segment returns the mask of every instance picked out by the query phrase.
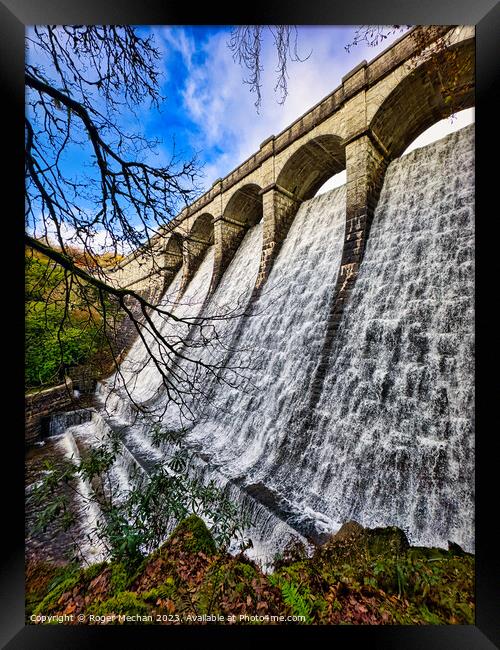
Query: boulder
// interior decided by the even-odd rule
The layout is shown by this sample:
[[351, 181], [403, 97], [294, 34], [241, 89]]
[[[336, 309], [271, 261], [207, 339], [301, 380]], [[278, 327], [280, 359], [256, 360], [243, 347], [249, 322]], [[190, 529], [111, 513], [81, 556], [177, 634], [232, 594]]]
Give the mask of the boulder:
[[392, 556], [405, 553], [409, 547], [409, 543], [405, 534], [401, 529], [393, 526], [374, 528], [365, 528], [355, 521], [348, 521], [334, 534], [330, 538], [321, 548], [325, 551], [340, 558], [351, 557], [357, 554], [361, 554], [372, 556]]

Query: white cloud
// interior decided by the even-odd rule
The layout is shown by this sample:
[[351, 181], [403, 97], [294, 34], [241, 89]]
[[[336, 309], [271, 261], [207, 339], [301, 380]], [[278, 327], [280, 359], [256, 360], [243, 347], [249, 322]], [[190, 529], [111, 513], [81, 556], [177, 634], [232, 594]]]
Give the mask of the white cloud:
[[176, 28], [164, 27], [160, 29], [161, 39], [157, 39], [160, 41], [163, 39], [168, 48], [163, 48], [164, 53], [170, 50], [178, 51], [181, 55], [184, 63], [189, 71], [191, 68], [191, 64], [192, 58], [196, 50], [195, 43], [193, 39], [189, 37], [185, 30], [181, 28]]
[[[58, 224], [61, 239], [66, 245], [88, 250], [98, 254], [109, 252], [114, 252], [114, 247], [113, 240], [109, 232], [102, 228], [97, 229], [92, 233], [89, 228], [86, 228], [79, 234], [73, 225], [63, 221]], [[59, 246], [59, 241], [58, 232], [53, 222], [48, 218], [45, 223], [40, 212], [37, 217], [33, 234], [34, 238], [46, 237], [52, 245]], [[118, 252], [125, 255], [132, 251], [131, 247], [125, 242], [121, 241], [119, 244], [121, 248]], [[29, 227], [28, 232], [32, 232]]]

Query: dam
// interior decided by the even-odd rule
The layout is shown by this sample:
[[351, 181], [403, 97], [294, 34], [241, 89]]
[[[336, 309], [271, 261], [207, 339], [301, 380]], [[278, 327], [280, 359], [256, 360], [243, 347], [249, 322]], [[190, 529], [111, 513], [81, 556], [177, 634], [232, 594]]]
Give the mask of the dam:
[[[182, 340], [187, 361], [155, 363], [147, 349], [156, 344], [149, 335], [127, 339], [119, 372], [98, 384], [96, 408], [78, 423], [53, 415], [54, 430], [69, 450], [68, 438], [90, 442], [110, 429], [122, 428], [124, 451], [113, 474], [117, 486], [126, 491], [130, 463], [144, 470], [168, 456], [169, 449], [156, 449], [150, 441], [151, 417], [171, 431], [183, 431], [184, 443], [197, 458], [192, 471], [204, 480], [213, 480], [250, 515], [251, 555], [265, 564], [295, 536], [309, 544], [320, 543], [349, 519], [369, 527], [394, 525], [403, 529], [412, 545], [446, 547], [450, 540], [470, 552], [474, 552], [474, 126], [469, 126], [423, 148], [402, 156], [409, 143], [434, 122], [473, 104], [473, 33], [469, 28], [443, 29], [451, 49], [464, 63], [454, 99], [447, 103], [445, 82], [436, 82], [428, 58], [415, 51], [411, 32], [370, 63], [363, 63], [343, 79], [342, 86], [281, 134], [265, 141], [256, 155], [214, 186], [181, 216], [157, 242], [158, 252], [144, 271], [147, 254], [139, 251], [115, 270], [116, 285], [136, 289], [177, 318], [154, 312], [151, 318], [165, 340], [176, 346]], [[326, 179], [346, 168], [347, 184], [316, 196]], [[179, 400], [170, 398], [166, 377], [195, 388]], [[185, 318], [205, 318], [212, 326], [208, 342], [198, 326], [187, 327]], [[193, 359], [197, 368], [196, 377], [187, 379]], [[87, 551], [101, 557], [91, 543]]]

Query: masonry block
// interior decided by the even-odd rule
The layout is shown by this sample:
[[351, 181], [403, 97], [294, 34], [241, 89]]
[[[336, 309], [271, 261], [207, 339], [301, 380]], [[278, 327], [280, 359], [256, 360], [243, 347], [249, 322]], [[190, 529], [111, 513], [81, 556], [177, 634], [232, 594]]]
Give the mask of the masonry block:
[[258, 292], [269, 275], [275, 260], [301, 202], [294, 197], [290, 193], [286, 193], [278, 186], [275, 184], [265, 189], [263, 196], [264, 239], [265, 243], [262, 251], [261, 260], [255, 291]]

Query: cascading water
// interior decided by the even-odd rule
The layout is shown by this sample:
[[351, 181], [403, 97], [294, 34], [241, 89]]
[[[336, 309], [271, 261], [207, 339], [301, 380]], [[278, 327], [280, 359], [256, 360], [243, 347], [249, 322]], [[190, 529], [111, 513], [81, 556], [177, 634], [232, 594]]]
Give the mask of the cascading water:
[[[129, 353], [121, 366], [119, 375], [116, 375], [107, 383], [116, 387], [126, 385], [128, 395], [134, 402], [143, 403], [150, 399], [155, 395], [162, 383], [162, 374], [152, 359], [162, 360], [163, 355], [163, 347], [149, 327], [144, 334], [144, 341], [139, 337], [134, 343]], [[214, 258], [214, 247], [210, 246], [207, 251], [200, 265], [181, 299], [177, 303], [176, 298], [182, 278], [182, 271], [179, 271], [158, 306], [173, 313], [178, 318], [195, 317], [202, 308], [210, 285]], [[184, 322], [180, 323], [159, 312], [154, 312], [151, 318], [163, 338], [174, 346], [187, 335], [188, 327]], [[150, 348], [151, 354], [147, 354], [146, 345]], [[161, 370], [165, 372], [169, 369], [164, 365]]]
[[[298, 501], [317, 502], [319, 508], [342, 520], [353, 518], [368, 526], [395, 524], [403, 528], [414, 544], [446, 546], [449, 539], [472, 551], [474, 547], [474, 436], [473, 432], [474, 292], [474, 129], [470, 127], [424, 149], [414, 151], [389, 167], [356, 285], [346, 309], [304, 455], [307, 461], [294, 464], [296, 477], [302, 477], [294, 492]], [[286, 488], [287, 476], [278, 470], [275, 478]]]
[[[78, 553], [87, 563], [97, 563], [106, 559], [107, 553], [105, 546], [95, 533], [96, 526], [101, 514], [99, 508], [92, 497], [92, 486], [79, 475], [76, 480], [75, 491], [79, 516], [78, 525], [80, 529], [78, 547]], [[58, 442], [68, 460], [77, 464], [80, 460], [80, 451], [76, 439], [79, 429], [86, 426], [85, 424], [70, 426], [60, 438]]]
[[[367, 526], [394, 525], [404, 528], [413, 544], [445, 546], [450, 539], [473, 551], [473, 273], [474, 132], [471, 126], [393, 162], [388, 168], [357, 282], [346, 306], [329, 358], [322, 388], [314, 409], [310, 410], [312, 381], [321, 356], [343, 247], [346, 191], [345, 186], [302, 203], [251, 317], [218, 322], [218, 332], [226, 343], [237, 333], [237, 347], [251, 352], [252, 364], [246, 371], [247, 382], [231, 387], [207, 376], [208, 403], [193, 404], [196, 420], [185, 441], [199, 454], [198, 474], [213, 478], [237, 500], [248, 505], [254, 515], [255, 555], [268, 557], [290, 538], [290, 525], [312, 539], [337, 529], [342, 522], [352, 518]], [[262, 236], [260, 224], [249, 231], [202, 315], [210, 316], [248, 301], [258, 270]], [[138, 340], [121, 370], [134, 399], [165, 405], [159, 373], [149, 365], [144, 345]], [[192, 295], [200, 307], [208, 291], [214, 253], [210, 249], [188, 288], [175, 313], [193, 316]], [[128, 419], [124, 408], [119, 415], [130, 424], [123, 441], [134, 458], [161, 460], [161, 452], [150, 445], [147, 424]], [[190, 351], [198, 359], [214, 361], [227, 352], [216, 347], [196, 347], [196, 333]], [[184, 426], [177, 408], [167, 408], [163, 422]], [[161, 333], [179, 335], [168, 322]], [[110, 391], [108, 386], [100, 388], [102, 397]], [[179, 285], [179, 275], [168, 293]], [[125, 404], [123, 391], [118, 402]]]
[[[199, 334], [195, 332], [193, 338], [187, 343], [188, 351], [184, 350], [192, 360], [200, 359], [206, 363], [214, 365], [227, 359], [232, 339], [240, 323], [238, 316], [243, 314], [255, 284], [259, 267], [262, 242], [262, 221], [248, 230], [220, 283], [201, 315], [207, 319], [209, 344], [198, 347]], [[242, 491], [240, 486], [229, 481], [217, 465], [207, 462], [209, 456], [203, 453], [191, 459], [191, 475], [206, 482], [212, 480], [228, 497], [232, 502], [238, 503], [242, 512], [252, 523], [244, 535], [252, 539], [253, 545], [246, 554], [259, 561], [264, 568], [268, 567], [275, 554], [293, 538], [307, 544], [306, 539], [273, 512], [273, 508], [261, 503], [262, 491]], [[149, 421], [123, 417], [127, 409], [122, 409], [118, 421], [125, 454], [130, 454], [145, 467], [149, 468], [171, 456], [175, 450], [164, 444], [160, 450], [151, 443], [151, 425]], [[179, 409], [173, 403], [166, 406], [161, 394], [156, 401], [156, 414], [162, 413], [163, 422], [181, 427], [185, 422]], [[138, 364], [142, 364], [148, 355], [141, 342], [136, 342], [133, 353]], [[210, 277], [203, 276], [201, 280], [195, 277], [192, 282], [199, 287], [202, 294], [208, 289]], [[203, 382], [218, 384], [212, 374], [203, 375]], [[247, 356], [238, 350], [237, 375], [241, 361]], [[122, 461], [114, 471], [124, 477]], [[147, 374], [135, 381], [136, 386], [147, 380]], [[194, 288], [190, 285], [185, 293], [192, 293]], [[108, 417], [108, 421], [117, 423], [117, 419]], [[195, 409], [196, 402], [189, 404]]]
[[[368, 526], [395, 524], [405, 529], [412, 543], [445, 546], [449, 539], [473, 550], [473, 258], [473, 126], [392, 163], [388, 169], [358, 280], [343, 317], [316, 412], [306, 415], [308, 381], [313, 373], [332, 290], [328, 286], [323, 304], [318, 293], [336, 277], [314, 259], [314, 249], [336, 269], [335, 238], [328, 240], [326, 212], [341, 201], [340, 190], [311, 201], [299, 211], [269, 282], [287, 267], [288, 302], [278, 303], [261, 319], [250, 319], [244, 340], [269, 346], [255, 381], [261, 390], [257, 394], [227, 393], [218, 396], [231, 417], [214, 410], [210, 419], [198, 423], [193, 435], [226, 473], [250, 483], [260, 482], [285, 498], [300, 511], [321, 513], [326, 526], [353, 518]], [[301, 233], [300, 245], [307, 252], [306, 271], [289, 247], [303, 220], [312, 229]], [[294, 279], [301, 284], [304, 293], [293, 294]]]
[[[203, 417], [194, 428], [188, 439], [190, 443], [197, 443], [228, 478], [243, 478], [246, 484], [266, 483], [260, 469], [262, 465], [273, 466], [276, 452], [281, 442], [288, 434], [287, 417], [295, 402], [306, 395], [309, 381], [317, 361], [327, 326], [325, 318], [336, 282], [343, 244], [345, 215], [345, 186], [307, 201], [300, 207], [267, 282], [267, 289], [254, 306], [254, 315], [247, 320], [240, 342], [241, 346], [252, 351], [254, 361], [250, 383], [239, 389], [226, 388], [216, 392]], [[332, 523], [317, 520], [317, 529], [331, 528]], [[314, 514], [301, 507], [298, 517]], [[294, 471], [287, 461], [288, 471]]]
[[202, 329], [204, 341], [200, 331], [195, 331], [183, 351], [192, 361], [181, 363], [187, 374], [192, 373], [193, 363], [200, 361], [210, 366], [213, 371], [197, 367], [197, 383], [200, 388], [200, 393], [196, 390], [184, 398], [189, 410], [186, 420], [186, 409], [179, 408], [175, 403], [167, 403], [165, 395], [160, 395], [156, 401], [157, 412], [161, 411], [164, 424], [174, 429], [186, 426], [192, 426], [193, 413], [196, 413], [212, 385], [217, 384], [217, 378], [235, 384], [241, 383], [243, 377], [250, 377], [246, 371], [249, 355], [243, 350], [231, 348], [233, 338], [243, 316], [256, 280], [259, 267], [263, 225], [261, 221], [248, 230], [218, 286], [200, 315], [206, 320]]
[[[151, 392], [158, 383], [158, 371], [149, 355], [145, 355], [145, 343], [138, 337], [133, 344], [129, 352], [121, 365], [120, 370], [119, 384], [126, 384], [131, 396], [136, 400], [147, 399]], [[175, 312], [175, 302], [182, 278], [182, 269], [177, 272], [171, 285], [167, 290], [159, 303], [160, 308], [170, 309]], [[167, 317], [154, 313], [152, 317], [162, 335], [167, 335], [176, 329], [176, 323]], [[154, 345], [154, 338], [148, 329], [145, 333], [145, 339], [148, 345]], [[118, 377], [114, 375], [113, 382]]]

